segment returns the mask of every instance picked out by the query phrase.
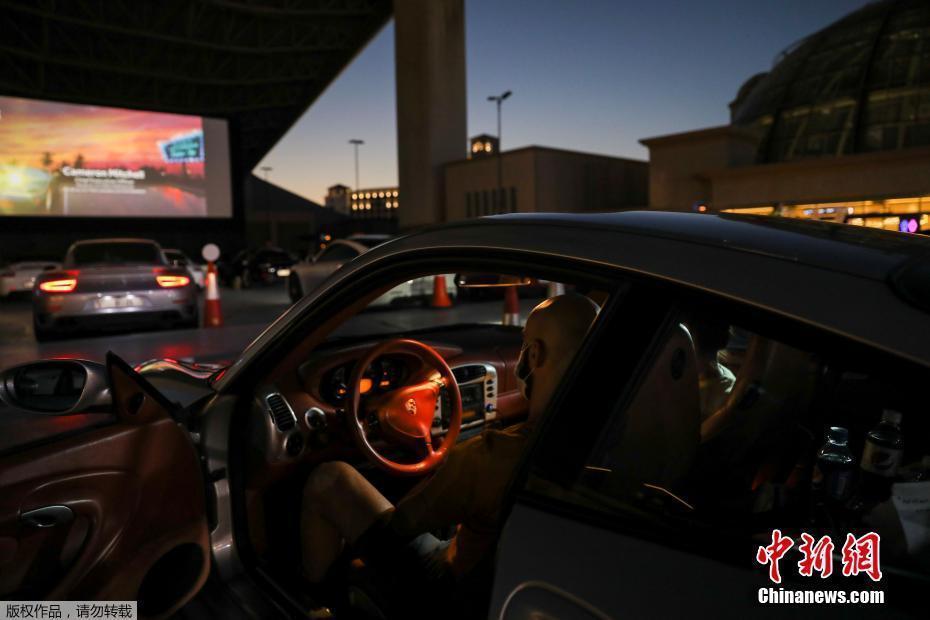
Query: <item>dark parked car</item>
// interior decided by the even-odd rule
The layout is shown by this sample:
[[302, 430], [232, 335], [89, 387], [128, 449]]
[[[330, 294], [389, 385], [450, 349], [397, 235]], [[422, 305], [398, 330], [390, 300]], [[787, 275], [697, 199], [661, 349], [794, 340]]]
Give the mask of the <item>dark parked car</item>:
[[229, 286], [240, 288], [248, 288], [260, 284], [272, 284], [286, 281], [291, 272], [292, 266], [297, 262], [295, 258], [283, 249], [271, 247], [263, 247], [244, 250], [235, 255], [231, 260], [221, 262], [219, 267], [221, 279]]
[[[111, 354], [106, 367], [78, 361], [44, 361], [7, 370], [0, 384], [0, 542], [0, 598], [31, 597], [138, 600], [141, 614], [167, 616], [183, 606], [185, 617], [328, 617], [320, 601], [330, 601], [337, 617], [641, 618], [646, 617], [925, 617], [930, 571], [928, 549], [902, 531], [894, 500], [865, 501], [858, 481], [843, 489], [862, 502], [824, 501], [813, 467], [828, 427], [843, 427], [857, 462], [867, 434], [888, 408], [903, 414], [903, 464], [919, 462], [930, 450], [926, 387], [930, 379], [930, 253], [927, 239], [842, 225], [747, 216], [630, 212], [592, 215], [506, 215], [423, 230], [366, 252], [297, 303], [222, 371], [157, 360], [133, 369]], [[497, 521], [486, 525], [496, 541], [442, 599], [428, 583], [410, 578], [404, 587], [385, 592], [348, 546], [339, 570], [314, 588], [302, 580], [300, 516], [307, 473], [334, 459], [345, 460], [393, 502], [434, 472], [452, 440], [519, 424], [529, 415], [514, 371], [522, 354], [522, 329], [500, 323], [499, 301], [467, 302], [454, 308], [361, 312], [369, 301], [410, 279], [442, 273], [460, 273], [460, 285], [500, 286], [524, 276], [564, 283], [599, 305], [599, 313], [569, 371], [530, 430], [518, 469], [503, 473], [508, 490]], [[831, 589], [884, 598], [884, 605], [761, 606], [757, 593], [775, 585], [757, 558], [777, 527], [786, 536], [832, 534], [839, 549], [846, 534], [881, 533], [881, 581], [840, 574], [839, 562], [830, 580], [799, 576], [797, 546], [783, 560], [778, 590]], [[477, 485], [493, 479], [478, 471], [467, 489], [448, 489], [467, 506]], [[420, 403], [394, 408], [384, 404], [416, 391]], [[709, 370], [733, 380], [707, 382]]]

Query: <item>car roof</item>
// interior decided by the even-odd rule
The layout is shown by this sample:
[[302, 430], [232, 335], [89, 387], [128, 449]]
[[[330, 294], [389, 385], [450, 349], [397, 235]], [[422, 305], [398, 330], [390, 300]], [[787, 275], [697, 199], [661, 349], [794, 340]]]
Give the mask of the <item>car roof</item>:
[[[930, 367], [930, 330], [926, 329], [930, 315], [890, 286], [894, 274], [904, 266], [930, 264], [930, 239], [846, 225], [763, 216], [645, 211], [615, 213], [583, 214], [512, 214], [471, 219], [421, 229], [379, 245], [343, 266], [335, 277], [299, 301], [255, 340], [244, 355], [250, 358], [279, 335], [291, 319], [340, 282], [378, 261], [403, 256], [418, 260], [428, 253], [486, 256], [490, 250], [520, 253], [529, 264], [540, 265], [543, 258], [565, 258], [583, 267], [586, 263], [684, 286], [775, 313]], [[221, 386], [236, 375], [241, 363], [217, 385]]]
[[91, 244], [105, 244], [128, 243], [141, 243], [152, 244], [157, 246], [159, 245], [155, 240], [140, 238], [103, 238], [99, 239], [94, 239], [80, 240], [73, 243], [72, 247]]
[[[765, 216], [652, 211], [627, 211], [614, 213], [578, 214], [543, 213], [490, 216], [423, 229], [376, 247], [350, 266], [359, 270], [369, 263], [413, 248], [461, 248], [517, 250], [542, 256], [559, 256], [639, 273], [727, 297], [787, 316], [930, 366], [930, 330], [926, 329], [930, 312], [892, 284], [902, 269], [920, 265], [917, 275], [930, 264], [930, 238], [834, 223]], [[926, 282], [920, 284], [925, 296], [930, 287]]]
[[[930, 240], [919, 236], [830, 222], [758, 215], [716, 214], [658, 211], [628, 211], [612, 213], [582, 214], [541, 213], [537, 214], [513, 214], [480, 218], [476, 223], [522, 223], [538, 226], [558, 226], [582, 230], [595, 228], [682, 241], [741, 252], [765, 255], [787, 261], [804, 263], [821, 268], [870, 278], [883, 279], [905, 259], [930, 256]], [[583, 254], [585, 248], [579, 246], [578, 251]]]
[[389, 234], [383, 233], [353, 233], [346, 238], [351, 239], [359, 239], [363, 238], [370, 239], [388, 239], [394, 236]]

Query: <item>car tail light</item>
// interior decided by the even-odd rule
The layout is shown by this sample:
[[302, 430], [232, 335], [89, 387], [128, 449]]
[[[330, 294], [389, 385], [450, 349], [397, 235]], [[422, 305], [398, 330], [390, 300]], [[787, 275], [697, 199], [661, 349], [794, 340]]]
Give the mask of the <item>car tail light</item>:
[[75, 290], [77, 283], [77, 278], [62, 278], [41, 282], [38, 286], [40, 290], [50, 293], [69, 293]]
[[176, 288], [186, 286], [190, 283], [190, 279], [188, 276], [178, 275], [157, 275], [156, 280], [159, 286], [163, 288]]

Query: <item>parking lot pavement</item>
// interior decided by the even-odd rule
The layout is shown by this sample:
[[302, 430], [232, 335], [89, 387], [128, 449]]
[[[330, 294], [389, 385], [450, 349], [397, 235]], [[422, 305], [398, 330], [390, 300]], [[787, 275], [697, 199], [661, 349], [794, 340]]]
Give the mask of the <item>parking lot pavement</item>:
[[132, 364], [155, 358], [195, 359], [206, 362], [217, 362], [235, 358], [260, 332], [289, 306], [290, 302], [283, 286], [234, 291], [222, 289], [222, 300], [225, 326], [219, 328], [203, 329], [183, 329], [90, 335], [37, 344], [33, 335], [31, 307], [29, 297], [22, 297], [0, 301], [0, 369], [36, 359], [55, 357], [79, 358], [102, 361], [108, 351], [112, 350]]
[[[42, 343], [36, 343], [32, 330], [31, 304], [28, 297], [0, 301], [0, 369], [32, 360], [55, 357], [78, 358], [101, 361], [111, 349], [132, 365], [151, 359], [165, 357], [206, 362], [221, 362], [234, 359], [262, 330], [291, 305], [283, 286], [242, 290], [222, 289], [222, 298], [225, 326], [217, 328], [184, 329], [93, 335]], [[342, 336], [397, 332], [456, 323], [500, 321], [502, 308], [501, 301], [457, 304], [454, 308], [439, 311], [425, 308], [411, 308], [366, 312], [356, 316], [338, 331]], [[537, 300], [520, 301], [521, 315], [525, 317]]]

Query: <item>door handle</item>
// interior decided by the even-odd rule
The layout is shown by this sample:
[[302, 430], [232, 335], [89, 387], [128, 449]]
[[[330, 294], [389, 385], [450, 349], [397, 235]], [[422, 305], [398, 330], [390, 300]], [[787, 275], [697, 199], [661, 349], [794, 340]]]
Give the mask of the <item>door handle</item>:
[[51, 505], [25, 512], [20, 515], [20, 519], [25, 523], [34, 527], [43, 528], [48, 528], [63, 524], [70, 523], [74, 517], [74, 513], [69, 507], [62, 505]]

